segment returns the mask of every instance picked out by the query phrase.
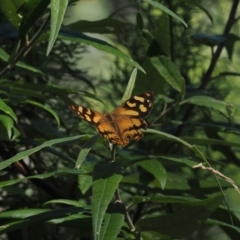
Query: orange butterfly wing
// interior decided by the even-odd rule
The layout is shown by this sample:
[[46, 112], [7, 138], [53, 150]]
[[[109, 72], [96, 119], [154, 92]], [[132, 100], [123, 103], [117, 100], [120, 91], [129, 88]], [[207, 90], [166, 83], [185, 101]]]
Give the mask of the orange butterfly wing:
[[99, 133], [110, 142], [114, 144], [118, 144], [117, 142], [118, 136], [117, 138], [118, 133], [117, 133], [115, 128], [114, 125], [111, 124], [111, 120], [110, 120], [106, 117], [109, 115], [105, 114], [102, 114], [98, 112], [81, 106], [72, 105], [68, 107], [74, 112], [77, 113], [79, 117], [91, 124], [94, 125]]
[[110, 142], [110, 143], [125, 146], [129, 144], [130, 139], [139, 140], [143, 135], [140, 129], [142, 128], [146, 129], [147, 124], [143, 118], [145, 118], [149, 115], [151, 111], [153, 106], [154, 96], [154, 92], [146, 92], [141, 94], [140, 94], [133, 97], [128, 100], [115, 109], [114, 111], [110, 113], [102, 114], [96, 111], [80, 106], [71, 105], [70, 108], [73, 112], [75, 112], [83, 119], [96, 127], [98, 132]]

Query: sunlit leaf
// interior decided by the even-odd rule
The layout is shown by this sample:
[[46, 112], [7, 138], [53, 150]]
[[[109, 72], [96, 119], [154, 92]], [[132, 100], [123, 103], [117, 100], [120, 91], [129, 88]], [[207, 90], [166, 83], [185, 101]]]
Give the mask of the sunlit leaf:
[[51, 19], [50, 34], [47, 51], [47, 54], [48, 56], [53, 46], [58, 34], [60, 28], [63, 20], [66, 9], [68, 4], [68, 0], [60, 0], [62, 1], [56, 0], [51, 0], [51, 6], [50, 4], [51, 14]]

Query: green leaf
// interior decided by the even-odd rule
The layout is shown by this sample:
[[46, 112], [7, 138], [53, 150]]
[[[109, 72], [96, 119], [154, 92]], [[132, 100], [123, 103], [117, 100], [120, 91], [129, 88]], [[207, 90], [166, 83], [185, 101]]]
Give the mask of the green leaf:
[[140, 166], [149, 172], [156, 178], [160, 185], [161, 185], [162, 189], [164, 189], [167, 179], [167, 173], [165, 169], [161, 163], [158, 160], [154, 159], [150, 159], [152, 160], [147, 160], [139, 162], [138, 165]]
[[164, 215], [155, 217], [150, 217], [143, 219], [139, 220], [136, 225], [139, 230], [144, 232], [149, 231], [156, 233], [161, 239], [176, 239], [187, 237], [202, 225], [209, 217], [215, 210], [219, 205], [223, 199], [223, 196], [216, 196], [205, 200], [194, 203], [187, 207], [183, 207], [171, 214]]
[[188, 27], [184, 20], [183, 20], [174, 13], [169, 9], [167, 8], [163, 5], [155, 1], [151, 0], [144, 0], [144, 2], [146, 2], [158, 8], [169, 15], [181, 22], [187, 27]]
[[160, 131], [154, 129], [150, 129], [148, 128], [147, 130], [143, 130], [144, 134], [145, 133], [157, 134], [159, 138], [164, 139], [166, 139], [170, 141], [175, 141], [180, 143], [189, 148], [190, 148], [193, 146], [191, 145], [187, 142], [183, 140], [180, 138], [176, 137], [173, 135]]
[[206, 9], [207, 8], [205, 8], [198, 3], [197, 1], [193, 0], [184, 0], [181, 2], [188, 3], [190, 5], [195, 6], [202, 10], [208, 17], [210, 20], [213, 26], [213, 19], [212, 17]]
[[2, 111], [12, 117], [12, 118], [17, 124], [17, 117], [13, 111], [4, 101], [0, 99], [0, 111]]
[[124, 102], [128, 100], [130, 98], [134, 87], [137, 74], [137, 70], [138, 69], [134, 68], [131, 75], [127, 85], [126, 89], [122, 98], [122, 102]]
[[160, 203], [175, 203], [188, 204], [192, 204], [200, 201], [200, 200], [188, 196], [188, 197], [177, 196], [158, 194], [157, 195], [139, 196], [137, 195], [133, 196], [132, 201], [133, 199], [133, 203], [137, 204], [145, 202]]
[[9, 97], [10, 95], [11, 99], [12, 102], [17, 101], [19, 101], [21, 99], [31, 98], [38, 99], [44, 101], [46, 100], [46, 95], [38, 90], [27, 89], [27, 87], [24, 88], [24, 85], [21, 87], [20, 88], [16, 87], [14, 85], [10, 87]]
[[161, 55], [168, 56], [166, 57], [170, 56], [170, 42], [171, 44], [170, 35], [170, 27], [169, 18], [167, 14], [163, 13], [160, 17], [159, 15], [158, 26], [156, 32], [154, 36], [159, 46]]
[[84, 194], [91, 188], [92, 184], [92, 176], [88, 175], [79, 175], [78, 180], [78, 187], [80, 190], [82, 194]]
[[183, 136], [180, 138], [186, 141], [191, 142], [198, 145], [210, 145], [225, 146], [236, 147], [240, 147], [240, 143], [236, 141], [236, 142], [226, 140], [222, 140], [210, 138], [199, 138], [193, 137]]
[[59, 30], [61, 26], [64, 16], [68, 4], [68, 0], [60, 0], [62, 1], [56, 0], [51, 0], [51, 6], [50, 4], [51, 14], [51, 20], [50, 31], [50, 35], [47, 50], [47, 54], [48, 56], [50, 52], [58, 35]]
[[75, 200], [63, 199], [53, 199], [55, 200], [51, 200], [44, 203], [44, 207], [45, 206], [49, 204], [63, 204], [76, 207], [84, 207], [82, 208], [87, 209], [91, 210], [91, 206], [86, 205], [80, 202]]
[[184, 164], [190, 167], [194, 167], [196, 164], [200, 163], [198, 159], [198, 161], [195, 159], [191, 157], [177, 156], [151, 156], [151, 158], [155, 158], [169, 161], [177, 162], [183, 164]]
[[47, 8], [50, 2], [50, 0], [33, 0], [29, 1], [25, 1], [20, 10], [21, 10], [21, 16], [22, 16], [20, 24], [18, 33], [18, 37], [15, 43], [15, 45], [10, 56], [8, 61], [11, 65], [15, 64], [15, 58], [20, 46], [21, 45], [25, 44], [25, 38], [29, 31], [41, 16], [43, 15]]
[[211, 108], [222, 113], [223, 114], [227, 117], [229, 117], [229, 112], [228, 114], [227, 108], [228, 106], [233, 107], [233, 105], [225, 102], [223, 101], [217, 100], [213, 98], [206, 96], [195, 96], [191, 97], [182, 102], [181, 104], [187, 103], [194, 104], [194, 105], [206, 107]]
[[25, 100], [24, 103], [28, 103], [38, 107], [42, 108], [52, 114], [57, 122], [58, 126], [60, 126], [60, 120], [56, 112], [50, 108], [45, 106], [45, 105], [42, 104], [31, 100]]
[[35, 175], [23, 178], [16, 179], [0, 182], [0, 187], [4, 187], [12, 185], [20, 182], [25, 180], [34, 179], [43, 179], [48, 178], [52, 176], [55, 176], [61, 174], [77, 174], [77, 175], [85, 173], [86, 172], [82, 170], [70, 169], [64, 169], [60, 170], [47, 173]]
[[234, 230], [239, 233], [240, 233], [240, 227], [232, 225], [233, 224], [224, 223], [226, 222], [218, 221], [213, 219], [209, 219], [205, 222], [210, 225], [222, 227], [222, 228], [226, 227]]
[[68, 25], [66, 25], [68, 29], [74, 30], [79, 32], [96, 33], [106, 34], [107, 33], [122, 33], [126, 27], [132, 26], [131, 24], [127, 23], [111, 18], [107, 18], [103, 19], [94, 21], [81, 20]]
[[[134, 164], [139, 163], [142, 161], [148, 161], [148, 159], [158, 159], [165, 162], [166, 161], [172, 161], [172, 162], [184, 164], [190, 167], [194, 167], [195, 165], [200, 163], [200, 162], [197, 158], [182, 156], [156, 155], [137, 155], [137, 152], [134, 156], [125, 153], [123, 152], [119, 152], [119, 155], [123, 158], [127, 159], [126, 165], [123, 166], [126, 168], [133, 165]], [[131, 158], [131, 161], [128, 160]]]
[[7, 141], [12, 141], [18, 137], [19, 137], [20, 134], [18, 130], [14, 127], [14, 123], [11, 117], [8, 117], [10, 116], [0, 114], [0, 140]]
[[56, 209], [52, 210], [46, 209], [30, 209], [18, 210], [8, 211], [0, 213], [0, 218], [4, 221], [6, 221], [6, 219], [22, 219], [17, 221], [8, 223], [4, 228], [0, 228], [0, 234], [18, 229], [22, 229], [29, 226], [45, 222], [51, 220], [53, 220], [50, 222], [57, 223], [57, 219], [59, 223], [64, 221], [69, 221], [69, 217], [71, 220], [72, 216], [74, 216], [81, 219], [81, 215], [85, 212], [89, 212], [83, 208], [71, 207], [67, 207], [69, 208]]
[[101, 162], [96, 164], [94, 168], [93, 175], [93, 182], [92, 209], [93, 231], [94, 239], [99, 240], [101, 235], [103, 219], [109, 204], [111, 201], [120, 181], [121, 181], [122, 177], [122, 172], [123, 170], [120, 164], [116, 162]]
[[96, 142], [99, 139], [100, 135], [98, 134], [96, 135], [95, 135], [86, 142], [82, 147], [81, 151], [80, 151], [75, 165], [75, 169], [76, 167], [77, 169], [81, 167], [81, 165], [87, 156], [90, 151], [92, 147]]
[[176, 90], [184, 94], [184, 88], [185, 90], [184, 84], [184, 80], [176, 66], [172, 63], [170, 59], [164, 56], [159, 56], [161, 57], [152, 57], [150, 60], [150, 61], [155, 68], [163, 78], [164, 78], [166, 82]]
[[136, 17], [137, 29], [139, 30], [143, 30], [144, 28], [144, 24], [143, 17], [140, 11], [138, 11]]
[[[17, 66], [30, 71], [36, 73], [40, 73], [38, 74], [44, 75], [44, 73], [40, 70], [36, 68], [24, 63], [20, 61], [19, 61], [16, 63], [16, 67]], [[0, 59], [1, 59], [6, 62], [8, 62], [10, 57], [8, 53], [6, 52], [0, 47]]]
[[200, 150], [194, 145], [191, 145], [187, 142], [179, 138], [174, 136], [167, 133], [166, 133], [152, 129], [146, 129], [148, 130], [143, 130], [143, 132], [147, 133], [151, 133], [159, 135], [157, 136], [163, 139], [166, 139], [170, 141], [175, 141], [180, 143], [188, 148], [192, 151], [198, 156], [202, 159], [203, 162], [207, 162], [206, 158], [204, 156]]
[[21, 22], [19, 29], [19, 40], [21, 40], [27, 33], [33, 25], [33, 23], [37, 22], [38, 19], [42, 16], [44, 12], [47, 8], [50, 3], [50, 0], [36, 0], [32, 1], [26, 1], [25, 4], [22, 9], [23, 10], [23, 14]]
[[13, 157], [0, 163], [0, 170], [4, 169], [5, 168], [15, 162], [23, 159], [38, 151], [39, 151], [44, 148], [47, 147], [58, 144], [65, 144], [70, 142], [75, 141], [85, 136], [86, 135], [80, 135], [78, 136], [70, 137], [55, 139], [47, 141], [40, 145], [31, 149], [30, 149], [20, 152]]
[[234, 48], [236, 42], [240, 40], [240, 37], [232, 33], [228, 34], [226, 43], [225, 44], [226, 49], [228, 53], [229, 59], [232, 60], [232, 56]]
[[210, 35], [202, 33], [198, 33], [193, 35], [192, 34], [192, 38], [196, 43], [201, 44], [212, 47], [216, 46], [226, 41], [227, 40], [225, 36], [221, 35]]
[[0, 3], [0, 8], [2, 13], [5, 14], [5, 15], [10, 23], [17, 29], [18, 29], [21, 19], [17, 12], [18, 7], [24, 3], [24, 0], [17, 0], [19, 1], [11, 0], [1, 0]]
[[168, 84], [166, 84], [167, 82], [166, 81], [159, 71], [159, 69], [153, 65], [150, 58], [146, 57], [142, 65], [145, 70], [146, 70], [146, 74], [144, 74], [141, 72], [139, 72], [137, 78], [134, 90], [135, 95], [136, 94], [140, 92], [150, 91], [154, 91], [155, 93], [155, 95], [162, 94], [166, 94], [165, 86]]
[[117, 202], [115, 203], [110, 204], [104, 217], [103, 225], [101, 229], [100, 238], [98, 239], [103, 240], [111, 240], [116, 239], [117, 236], [121, 230], [121, 228], [124, 222], [125, 212], [125, 208], [124, 204]]
[[167, 96], [160, 94], [159, 93], [157, 97], [161, 100], [161, 99], [166, 103], [170, 103], [174, 102], [174, 99], [170, 98]]
[[90, 37], [82, 33], [77, 35], [79, 36], [77, 37], [72, 37], [66, 36], [59, 34], [58, 37], [60, 39], [67, 40], [73, 42], [77, 42], [92, 46], [93, 47], [99, 50], [107, 52], [112, 54], [116, 56], [117, 57], [122, 58], [127, 63], [132, 66], [137, 68], [143, 72], [145, 73], [145, 71], [138, 63], [134, 61], [128, 56], [118, 49], [111, 45], [105, 41], [98, 39]]

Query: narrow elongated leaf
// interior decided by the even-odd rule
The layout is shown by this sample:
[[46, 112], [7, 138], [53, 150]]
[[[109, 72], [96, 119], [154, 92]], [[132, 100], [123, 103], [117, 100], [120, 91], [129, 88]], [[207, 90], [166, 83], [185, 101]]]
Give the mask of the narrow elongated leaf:
[[112, 204], [110, 204], [104, 217], [104, 220], [103, 225], [101, 229], [100, 238], [98, 239], [103, 240], [109, 240], [116, 239], [116, 238], [119, 233], [124, 222], [125, 210], [125, 206], [121, 203], [117, 203], [119, 202]]
[[155, 158], [162, 159], [175, 162], [178, 162], [182, 164], [186, 164], [187, 166], [194, 167], [197, 163], [198, 165], [199, 161], [196, 161], [198, 160], [191, 157], [186, 157], [182, 156], [184, 157], [178, 156], [180, 157], [176, 156], [177, 157], [173, 156], [175, 157], [169, 156], [152, 156], [150, 157]]
[[190, 204], [195, 203], [201, 201], [195, 198], [192, 198], [188, 196], [189, 197], [175, 196], [171, 196], [159, 194], [156, 195], [142, 196], [135, 195], [132, 200], [133, 200], [134, 203], [137, 204], [144, 202], [150, 202], [148, 201], [155, 203], [173, 203]]
[[122, 102], [124, 102], [128, 100], [130, 98], [134, 87], [137, 74], [137, 70], [135, 67], [133, 70], [130, 78], [126, 89], [122, 98]]
[[14, 123], [12, 118], [6, 115], [0, 114], [0, 140], [9, 141], [11, 141], [20, 135], [18, 130], [14, 127]]
[[95, 135], [83, 145], [81, 151], [79, 153], [76, 163], [75, 168], [77, 168], [77, 169], [81, 167], [81, 165], [87, 156], [90, 151], [92, 147], [96, 142], [99, 139], [100, 135]]
[[50, 108], [40, 103], [30, 100], [27, 100], [23, 102], [28, 103], [39, 107], [42, 108], [52, 114], [57, 122], [58, 126], [60, 125], [60, 120], [56, 112]]
[[162, 76], [155, 66], [152, 64], [151, 59], [147, 57], [148, 58], [145, 58], [142, 65], [145, 70], [146, 68], [146, 74], [142, 73], [144, 72], [139, 72], [137, 77], [135, 86], [134, 90], [134, 94], [138, 94], [139, 92], [150, 91], [155, 91], [155, 93], [161, 94], [165, 94], [164, 89], [165, 89], [166, 81]]
[[6, 113], [7, 114], [12, 117], [12, 118], [17, 124], [17, 117], [13, 111], [4, 101], [0, 99], [0, 111], [2, 111]]
[[140, 166], [149, 172], [156, 178], [160, 185], [161, 185], [162, 189], [164, 189], [167, 179], [167, 173], [165, 169], [162, 164], [158, 160], [154, 159], [150, 159], [152, 160], [147, 160], [139, 162], [138, 165]]
[[63, 20], [66, 9], [68, 4], [68, 0], [60, 0], [62, 1], [56, 0], [51, 0], [51, 19], [50, 34], [47, 51], [47, 55], [49, 54], [53, 46], [58, 34], [60, 28]]
[[223, 196], [216, 196], [199, 202], [193, 203], [189, 206], [176, 211], [174, 213], [160, 216], [156, 217], [151, 217], [139, 220], [136, 224], [140, 231], [150, 231], [156, 233], [162, 239], [172, 239], [188, 237], [195, 230], [206, 221], [209, 216], [211, 215], [221, 202], [223, 200]]
[[34, 179], [42, 179], [49, 178], [49, 177], [61, 174], [78, 174], [85, 173], [85, 171], [73, 169], [64, 169], [60, 170], [48, 173], [40, 174], [35, 175], [23, 178], [16, 179], [0, 182], [0, 188], [3, 187], [9, 186], [20, 182], [25, 180]]
[[122, 169], [121, 165], [115, 162], [107, 163], [109, 162], [102, 162], [95, 165], [93, 173], [93, 185], [92, 208], [93, 230], [94, 239], [99, 240], [100, 238], [102, 227], [103, 219], [109, 204], [111, 201], [120, 181], [122, 178]]
[[17, 14], [17, 10], [20, 5], [23, 4], [24, 1], [22, 0], [18, 1], [10, 0], [1, 0], [0, 3], [0, 7], [1, 11], [8, 19], [11, 24], [17, 29], [19, 26], [20, 21], [21, 19], [19, 15]]
[[232, 33], [228, 34], [227, 40], [225, 45], [226, 47], [226, 49], [228, 53], [229, 59], [232, 60], [232, 56], [234, 52], [234, 48], [236, 43], [238, 42], [236, 41], [240, 41], [240, 37]]
[[210, 20], [213, 26], [213, 19], [211, 15], [209, 13], [206, 8], [205, 8], [196, 1], [194, 0], [185, 0], [182, 2], [187, 3], [190, 5], [195, 6], [202, 10], [208, 17]]
[[171, 44], [170, 35], [170, 31], [169, 16], [165, 13], [160, 16], [159, 17], [158, 26], [155, 34], [155, 38], [159, 46], [161, 55], [168, 56], [170, 56], [170, 42]]
[[4, 169], [5, 168], [15, 162], [25, 158], [36, 152], [41, 150], [43, 148], [58, 144], [64, 144], [75, 141], [83, 137], [84, 137], [84, 135], [80, 135], [78, 136], [70, 137], [55, 139], [47, 141], [40, 145], [31, 149], [30, 149], [20, 152], [13, 157], [5, 161], [0, 163], [0, 170]]
[[99, 39], [93, 38], [81, 33], [77, 37], [73, 37], [65, 36], [60, 34], [59, 33], [58, 38], [69, 41], [82, 43], [88, 45], [89, 45], [99, 50], [107, 52], [112, 54], [116, 56], [117, 57], [121, 58], [125, 61], [130, 65], [137, 68], [143, 72], [145, 73], [145, 71], [138, 63], [134, 61], [128, 56], [124, 53], [118, 49], [111, 45], [105, 41]]
[[189, 143], [185, 141], [180, 138], [176, 137], [173, 135], [160, 131], [153, 129], [148, 128], [147, 130], [142, 130], [143, 132], [148, 133], [157, 134], [160, 138], [169, 140], [170, 141], [176, 141], [180, 143], [189, 148], [193, 147], [189, 144]]
[[223, 101], [217, 100], [208, 96], [194, 96], [185, 100], [182, 104], [184, 103], [188, 103], [193, 104], [198, 106], [209, 107], [224, 114], [224, 115], [228, 117], [227, 106], [232, 105], [227, 103]]
[[32, 26], [32, 24], [36, 22], [43, 14], [50, 2], [50, 0], [39, 0], [35, 1], [26, 1], [26, 3], [23, 10], [23, 16], [19, 29], [19, 39], [23, 39], [21, 38], [24, 37]]
[[18, 37], [15, 45], [10, 57], [9, 58], [9, 63], [13, 65], [15, 64], [15, 58], [20, 46], [25, 40], [26, 35], [33, 25], [43, 14], [50, 2], [50, 0], [36, 0], [32, 1], [25, 1], [24, 5], [21, 8], [22, 19], [21, 20], [18, 33]]
[[79, 175], [78, 178], [78, 187], [82, 194], [84, 194], [92, 187], [92, 183], [93, 181], [92, 176], [88, 175]]
[[225, 140], [222, 140], [210, 138], [202, 138], [188, 137], [184, 137], [184, 136], [180, 138], [186, 141], [191, 142], [198, 145], [210, 145], [225, 146], [236, 147], [240, 147], [240, 143], [238, 142], [229, 141]]
[[222, 43], [226, 42], [227, 38], [223, 35], [210, 35], [202, 33], [197, 33], [193, 35], [192, 34], [192, 39], [198, 43], [198, 44], [202, 44], [212, 47], [216, 46]]
[[146, 2], [160, 9], [169, 15], [181, 22], [187, 27], [188, 27], [185, 21], [183, 20], [179, 17], [173, 12], [169, 9], [167, 8], [163, 5], [155, 1], [151, 0], [143, 0]]
[[80, 31], [78, 32], [97, 33], [105, 34], [108, 33], [122, 33], [122, 32], [126, 27], [131, 26], [129, 23], [127, 23], [111, 18], [107, 18], [103, 19], [94, 21], [81, 20], [68, 25], [67, 24], [68, 29], [75, 30]]
[[75, 207], [67, 207], [69, 208], [56, 209], [52, 210], [46, 209], [28, 209], [20, 210], [8, 211], [0, 213], [0, 219], [6, 220], [4, 219], [9, 219], [13, 218], [14, 219], [22, 219], [17, 221], [9, 223], [2, 228], [0, 228], [0, 232], [1, 234], [7, 232], [33, 225], [54, 219], [56, 219], [61, 218], [61, 222], [63, 222], [63, 218], [67, 218], [68, 221], [69, 216], [74, 215], [75, 215], [80, 218], [82, 213], [87, 212], [89, 211], [83, 208]]
[[185, 141], [179, 138], [174, 136], [167, 133], [166, 133], [152, 129], [146, 129], [148, 130], [144, 130], [143, 132], [150, 133], [154, 133], [158, 135], [160, 137], [164, 139], [168, 139], [170, 141], [174, 141], [178, 142], [182, 144], [188, 148], [192, 151], [198, 156], [202, 159], [203, 162], [207, 162], [206, 158], [204, 156], [200, 150], [194, 145], [192, 145]]
[[80, 202], [75, 200], [63, 199], [53, 199], [55, 200], [51, 200], [44, 203], [44, 207], [45, 206], [49, 204], [63, 204], [75, 207], [83, 207], [85, 209], [89, 209], [89, 213], [91, 209], [91, 206], [87, 205], [84, 204]]
[[150, 60], [152, 64], [155, 68], [168, 84], [176, 90], [182, 93], [182, 95], [183, 95], [185, 87], [184, 86], [184, 80], [176, 66], [172, 63], [170, 59], [164, 56], [159, 56], [161, 57], [152, 57]]
[[[19, 60], [16, 64], [16, 66], [20, 67], [27, 70], [31, 71], [35, 73], [40, 73], [38, 74], [44, 75], [44, 73], [40, 70], [36, 68], [24, 63], [20, 61]], [[10, 57], [8, 53], [6, 52], [0, 47], [0, 59], [1, 59], [6, 62], [8, 62]]]
[[217, 225], [220, 227], [227, 227], [231, 229], [233, 229], [237, 232], [240, 233], [240, 227], [232, 225], [233, 224], [224, 223], [226, 222], [219, 221], [212, 219], [208, 219], [206, 222], [207, 224], [216, 226]]

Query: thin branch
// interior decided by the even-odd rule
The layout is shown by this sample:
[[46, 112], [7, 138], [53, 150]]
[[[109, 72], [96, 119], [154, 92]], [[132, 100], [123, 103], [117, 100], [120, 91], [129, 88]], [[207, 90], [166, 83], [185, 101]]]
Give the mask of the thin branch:
[[225, 76], [234, 76], [239, 77], [240, 75], [240, 73], [230, 72], [223, 72], [211, 78], [211, 80], [213, 80], [220, 77]]
[[[223, 42], [219, 44], [216, 51], [213, 56], [211, 62], [207, 71], [203, 77], [201, 81], [201, 86], [200, 84], [199, 89], [204, 89], [206, 85], [207, 85], [209, 81], [213, 71], [219, 58], [224, 47], [226, 42]], [[239, 0], [234, 0], [233, 3], [228, 20], [224, 30], [223, 35], [227, 37], [229, 35], [231, 28], [233, 25], [235, 20], [235, 16], [239, 2]]]
[[164, 107], [162, 111], [159, 115], [153, 122], [151, 125], [154, 126], [159, 125], [155, 123], [158, 122], [160, 119], [161, 118], [170, 111], [174, 108], [180, 103], [178, 102], [177, 102], [175, 103], [168, 108], [167, 107], [167, 103], [164, 104]]
[[195, 168], [199, 168], [210, 171], [211, 172], [220, 177], [231, 184], [240, 195], [240, 192], [239, 187], [235, 184], [233, 180], [222, 174], [222, 173], [215, 169], [211, 167], [206, 167], [205, 167], [202, 163], [198, 164], [192, 167]]
[[[130, 228], [130, 231], [133, 233], [137, 240], [141, 240], [142, 239], [139, 232], [137, 231], [129, 214], [129, 207], [126, 207], [125, 216], [126, 221]], [[121, 197], [119, 193], [119, 189], [118, 188], [115, 192], [116, 201], [122, 203]]]
[[[201, 79], [201, 83], [199, 87], [199, 90], [203, 90], [208, 83], [211, 79], [211, 76], [223, 49], [224, 45], [225, 47], [225, 42], [219, 44], [216, 51], [213, 56], [210, 64], [208, 69]], [[230, 32], [232, 26], [234, 25], [235, 21], [235, 16], [239, 2], [239, 0], [234, 0], [233, 3], [228, 19], [226, 26], [223, 33], [224, 36], [228, 36], [228, 35]], [[186, 110], [184, 115], [183, 116], [181, 121], [183, 122], [188, 121], [188, 120], [191, 116], [195, 106], [194, 105], [190, 105]], [[181, 133], [184, 125], [180, 125], [176, 130], [174, 135], [178, 137]]]
[[20, 50], [13, 60], [13, 62], [8, 64], [0, 73], [0, 77], [1, 77], [8, 71], [12, 69], [19, 60], [27, 54], [32, 46], [36, 41], [42, 33], [45, 27], [46, 27], [50, 20], [50, 16], [48, 16], [45, 21], [42, 25], [29, 42], [29, 43]]

